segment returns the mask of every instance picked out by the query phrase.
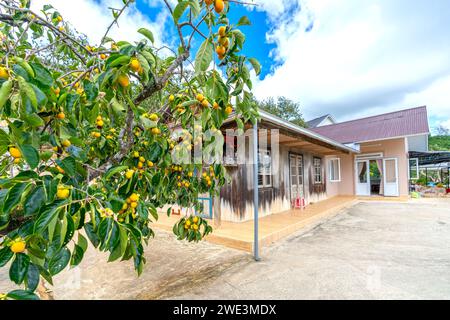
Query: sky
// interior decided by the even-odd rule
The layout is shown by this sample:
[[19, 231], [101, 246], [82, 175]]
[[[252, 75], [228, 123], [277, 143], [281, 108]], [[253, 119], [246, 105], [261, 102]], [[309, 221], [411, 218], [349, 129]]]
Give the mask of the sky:
[[[299, 103], [306, 120], [329, 113], [338, 121], [342, 121], [424, 105], [428, 107], [431, 128], [442, 125], [450, 129], [450, 19], [450, 0], [413, 1], [399, 0], [252, 0], [256, 5], [231, 5], [230, 19], [236, 21], [245, 14], [251, 21], [253, 26], [245, 26], [242, 31], [247, 35], [244, 53], [250, 57], [256, 57], [262, 64], [261, 76], [253, 75], [254, 93], [260, 100], [269, 97], [285, 96]], [[115, 39], [137, 40], [142, 37], [135, 31], [141, 27], [146, 27], [154, 33], [157, 45], [166, 45], [176, 49], [177, 37], [169, 12], [164, 8], [162, 0], [136, 0], [135, 4], [119, 21], [119, 27], [113, 27], [111, 34]], [[86, 34], [93, 43], [98, 42], [111, 19], [110, 7], [120, 7], [121, 0], [32, 0], [32, 8], [39, 8], [45, 3], [51, 3], [77, 30]], [[200, 45], [200, 39], [193, 47]], [[173, 5], [177, 0], [169, 0]]]

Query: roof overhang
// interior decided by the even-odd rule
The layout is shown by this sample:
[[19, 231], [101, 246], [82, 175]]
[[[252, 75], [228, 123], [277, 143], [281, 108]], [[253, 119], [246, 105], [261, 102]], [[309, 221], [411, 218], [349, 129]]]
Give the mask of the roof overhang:
[[[267, 127], [268, 123], [271, 129], [281, 129], [306, 138], [310, 141], [315, 141], [319, 144], [326, 146], [329, 146], [333, 149], [341, 151], [345, 153], [359, 153], [359, 150], [343, 144], [314, 132], [305, 128], [295, 125], [288, 121], [282, 119], [263, 110], [259, 110], [260, 122]], [[227, 123], [232, 122], [234, 117], [230, 117], [224, 122]]]

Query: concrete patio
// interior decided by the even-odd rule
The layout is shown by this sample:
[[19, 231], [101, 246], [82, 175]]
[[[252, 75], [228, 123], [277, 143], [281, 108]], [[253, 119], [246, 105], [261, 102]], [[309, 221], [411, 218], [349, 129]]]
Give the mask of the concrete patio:
[[[303, 228], [311, 227], [325, 219], [333, 217], [342, 209], [350, 207], [358, 201], [356, 197], [349, 197], [339, 196], [309, 205], [303, 210], [297, 209], [284, 212], [263, 217], [259, 219], [259, 244], [260, 248], [266, 246], [295, 232]], [[218, 244], [237, 249], [251, 252], [253, 248], [254, 226], [253, 220], [239, 223], [222, 221], [220, 226], [215, 226], [212, 234], [206, 237], [207, 241]], [[181, 217], [177, 215], [168, 217], [165, 213], [161, 213], [157, 222], [153, 224], [156, 227], [168, 231], [172, 231], [173, 226]]]

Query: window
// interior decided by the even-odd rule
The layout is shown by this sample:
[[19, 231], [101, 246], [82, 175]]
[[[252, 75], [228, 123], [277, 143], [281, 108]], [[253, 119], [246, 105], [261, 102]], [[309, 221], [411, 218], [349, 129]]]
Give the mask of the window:
[[333, 158], [335, 159], [330, 159], [329, 164], [329, 169], [330, 181], [333, 182], [339, 182], [341, 181], [340, 164], [340, 159], [338, 158]]
[[271, 154], [269, 150], [265, 150], [263, 151], [259, 150], [261, 151], [258, 154], [258, 187], [260, 188], [264, 188], [271, 187], [272, 185], [272, 167]]
[[418, 158], [413, 158], [409, 159], [409, 176], [411, 180], [415, 180], [419, 179], [419, 169]]
[[319, 184], [322, 183], [322, 160], [323, 159], [314, 157], [313, 159], [314, 175], [314, 182], [315, 184]]

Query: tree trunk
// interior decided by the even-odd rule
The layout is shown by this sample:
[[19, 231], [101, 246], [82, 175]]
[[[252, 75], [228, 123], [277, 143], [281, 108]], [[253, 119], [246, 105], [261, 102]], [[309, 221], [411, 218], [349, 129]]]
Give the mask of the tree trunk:
[[52, 290], [48, 289], [46, 286], [45, 280], [43, 279], [41, 279], [37, 289], [37, 292], [41, 300], [54, 300], [54, 298]]

